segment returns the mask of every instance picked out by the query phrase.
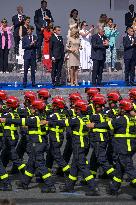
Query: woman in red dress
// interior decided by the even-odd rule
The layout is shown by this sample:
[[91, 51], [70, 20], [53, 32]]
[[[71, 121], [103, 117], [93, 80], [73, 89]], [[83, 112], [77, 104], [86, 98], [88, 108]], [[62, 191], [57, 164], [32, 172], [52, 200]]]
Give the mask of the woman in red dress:
[[52, 34], [53, 30], [52, 28], [53, 26], [51, 22], [49, 20], [48, 23], [47, 28], [46, 26], [43, 32], [44, 36], [44, 40], [43, 53], [43, 64], [45, 68], [48, 72], [51, 72], [52, 68], [52, 62], [50, 58], [49, 51], [49, 44], [50, 38]]

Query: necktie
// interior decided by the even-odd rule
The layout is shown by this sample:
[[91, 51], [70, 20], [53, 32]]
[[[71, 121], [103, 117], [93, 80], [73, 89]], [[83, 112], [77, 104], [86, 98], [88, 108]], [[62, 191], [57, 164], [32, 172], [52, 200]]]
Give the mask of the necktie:
[[19, 20], [21, 23], [22, 19], [22, 16], [19, 16]]
[[46, 16], [46, 12], [44, 10], [43, 15], [44, 18]]

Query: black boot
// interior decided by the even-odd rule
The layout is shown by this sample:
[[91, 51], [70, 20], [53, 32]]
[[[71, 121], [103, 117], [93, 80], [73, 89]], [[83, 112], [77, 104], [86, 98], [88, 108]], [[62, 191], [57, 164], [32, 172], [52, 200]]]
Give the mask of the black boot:
[[59, 187], [61, 193], [62, 192], [66, 192], [73, 193], [74, 191], [74, 186], [62, 185]]
[[94, 188], [93, 190], [90, 190], [85, 193], [86, 196], [99, 196], [100, 194], [100, 192], [98, 188]]
[[41, 193], [55, 193], [56, 191], [56, 190], [55, 186], [47, 187], [49, 186], [45, 185], [41, 188]]
[[28, 184], [22, 183], [24, 182], [18, 181], [20, 182], [16, 182], [17, 188], [20, 189], [28, 190]]
[[0, 187], [0, 191], [12, 191], [12, 185], [9, 183], [3, 183], [3, 185], [4, 186]]

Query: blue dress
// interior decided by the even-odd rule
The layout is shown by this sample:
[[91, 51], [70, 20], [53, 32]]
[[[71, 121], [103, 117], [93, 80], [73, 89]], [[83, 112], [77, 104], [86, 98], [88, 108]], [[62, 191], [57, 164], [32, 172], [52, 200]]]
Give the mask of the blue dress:
[[106, 62], [108, 65], [109, 66], [113, 68], [113, 69], [115, 68], [115, 64], [117, 60], [116, 45], [116, 39], [119, 34], [120, 33], [116, 30], [118, 29], [111, 29], [111, 28], [107, 26], [107, 27], [104, 28], [105, 32], [105, 36], [108, 38], [109, 42], [109, 47], [110, 48], [106, 49]]

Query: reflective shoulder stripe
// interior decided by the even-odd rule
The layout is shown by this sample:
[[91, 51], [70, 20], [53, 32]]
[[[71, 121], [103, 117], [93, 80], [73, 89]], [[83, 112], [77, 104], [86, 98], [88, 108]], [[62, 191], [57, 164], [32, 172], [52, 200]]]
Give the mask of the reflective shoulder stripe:
[[136, 184], [136, 179], [132, 179], [134, 180], [130, 181], [134, 184]]
[[57, 113], [55, 113], [59, 121], [60, 119], [61, 121], [60, 115]]
[[111, 121], [108, 121], [108, 125], [111, 131], [112, 130], [113, 132], [114, 128]]
[[136, 110], [136, 104], [134, 102], [133, 105], [135, 112]]
[[74, 109], [71, 109], [73, 116], [74, 117], [76, 117], [76, 114]]
[[66, 118], [65, 123], [66, 127], [69, 127], [69, 120], [67, 119]]
[[37, 127], [38, 127], [42, 126], [40, 124], [41, 119], [40, 121], [40, 118], [37, 116], [34, 117], [37, 119]]
[[102, 115], [102, 114], [99, 113], [100, 119], [101, 124], [103, 122], [105, 122], [105, 120]]
[[91, 106], [93, 113], [94, 115], [95, 113], [95, 109], [93, 104], [88, 104]]
[[9, 177], [9, 175], [7, 173], [1, 176], [0, 177], [1, 180], [3, 180]]
[[26, 124], [26, 119], [24, 118], [22, 118], [22, 126], [25, 126]]

